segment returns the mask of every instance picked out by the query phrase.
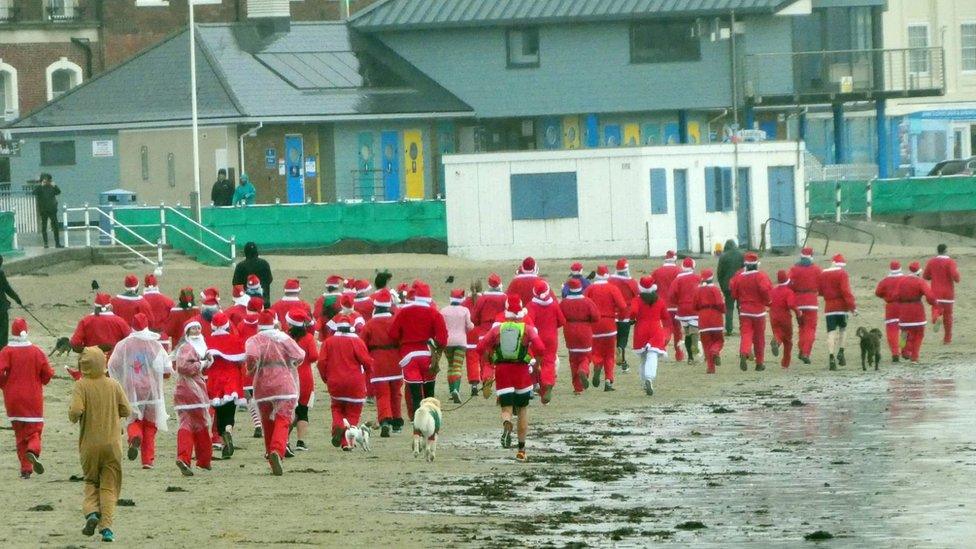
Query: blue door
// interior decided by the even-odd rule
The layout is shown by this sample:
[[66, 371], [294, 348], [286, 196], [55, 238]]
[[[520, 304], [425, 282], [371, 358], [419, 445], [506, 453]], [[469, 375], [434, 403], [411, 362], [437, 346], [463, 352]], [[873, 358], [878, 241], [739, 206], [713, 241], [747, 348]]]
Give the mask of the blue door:
[[384, 191], [384, 200], [389, 201], [397, 201], [401, 199], [400, 164], [401, 164], [399, 152], [401, 148], [399, 134], [397, 131], [383, 131], [381, 134], [381, 141]]
[[794, 173], [793, 166], [774, 166], [768, 168], [769, 200], [769, 209], [771, 218], [780, 220], [786, 223], [770, 222], [770, 246], [775, 247], [794, 247], [797, 243], [797, 236], [795, 227], [785, 223], [796, 224]]
[[604, 126], [604, 140], [603, 145], [607, 147], [620, 147], [622, 143], [622, 132], [620, 124], [612, 124]]
[[690, 250], [689, 236], [688, 211], [687, 176], [687, 170], [683, 169], [674, 170], [674, 189], [675, 211], [676, 235], [676, 250]]
[[750, 172], [749, 168], [739, 168], [738, 173], [736, 211], [737, 209], [737, 215], [738, 240], [740, 247], [751, 248], [751, 211]]
[[304, 155], [303, 154], [303, 140], [301, 135], [285, 135], [285, 164], [287, 184], [287, 203], [305, 203], [305, 196], [303, 166]]

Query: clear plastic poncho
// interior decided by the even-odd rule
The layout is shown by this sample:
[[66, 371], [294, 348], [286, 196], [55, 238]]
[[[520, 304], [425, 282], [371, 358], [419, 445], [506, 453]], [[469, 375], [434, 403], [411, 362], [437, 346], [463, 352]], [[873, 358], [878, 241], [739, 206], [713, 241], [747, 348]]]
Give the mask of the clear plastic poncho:
[[305, 352], [288, 334], [276, 329], [262, 331], [248, 339], [245, 346], [247, 372], [253, 376], [253, 395], [260, 408], [270, 403], [273, 407], [270, 416], [273, 420], [279, 413], [292, 418], [299, 394], [299, 385], [297, 367], [304, 360]]
[[130, 403], [132, 411], [129, 421], [146, 420], [155, 423], [159, 431], [167, 431], [167, 416], [165, 405], [163, 375], [173, 373], [169, 357], [159, 341], [159, 335], [146, 330], [133, 333], [118, 343], [112, 352], [108, 365], [110, 376], [120, 383]]
[[174, 392], [174, 408], [178, 413], [179, 428], [193, 432], [201, 430], [209, 430], [211, 426], [210, 407], [210, 400], [207, 393], [204, 373], [211, 363], [210, 358], [200, 354], [193, 344], [185, 339], [176, 350], [176, 382]]

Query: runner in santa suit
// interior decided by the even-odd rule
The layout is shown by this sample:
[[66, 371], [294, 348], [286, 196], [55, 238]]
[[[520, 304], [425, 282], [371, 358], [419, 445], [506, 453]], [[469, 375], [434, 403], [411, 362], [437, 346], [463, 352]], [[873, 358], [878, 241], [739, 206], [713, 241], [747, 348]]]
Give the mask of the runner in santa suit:
[[897, 288], [903, 277], [900, 263], [896, 261], [891, 261], [889, 273], [878, 283], [874, 294], [885, 302], [884, 315], [885, 330], [887, 342], [891, 353], [893, 362], [899, 362], [901, 353], [900, 346], [899, 306], [897, 292]]
[[174, 373], [169, 356], [159, 341], [160, 336], [149, 328], [148, 320], [144, 314], [138, 313], [133, 320], [132, 333], [117, 345], [107, 365], [110, 377], [121, 385], [130, 404], [131, 412], [127, 424], [128, 458], [134, 460], [141, 454], [142, 469], [152, 469], [154, 465], [156, 438], [157, 430], [167, 431], [167, 416], [166, 412], [163, 379]]
[[245, 359], [244, 350], [244, 343], [232, 329], [232, 325], [227, 315], [223, 312], [217, 312], [211, 322], [211, 333], [205, 339], [209, 357], [213, 360], [207, 371], [207, 390], [211, 405], [214, 409], [215, 427], [214, 433], [218, 438], [222, 459], [229, 459], [234, 455], [233, 431], [237, 406], [246, 406], [246, 400], [242, 370]]
[[926, 317], [923, 299], [932, 307], [937, 307], [937, 297], [927, 282], [923, 279], [920, 264], [916, 262], [912, 262], [909, 267], [910, 275], [903, 277], [897, 286], [896, 291], [899, 305], [898, 309], [899, 325], [906, 335], [905, 347], [902, 351], [902, 357], [911, 360], [913, 365], [918, 365], [921, 346], [924, 336], [926, 321]]
[[[619, 258], [616, 264], [616, 273], [610, 276], [609, 283], [617, 287], [626, 303], [631, 304], [639, 294], [638, 284], [630, 275], [628, 259], [624, 258]], [[617, 336], [616, 343], [617, 351], [616, 364], [625, 372], [629, 371], [629, 365], [626, 359], [626, 350], [633, 320], [629, 315], [629, 308], [628, 315], [617, 320]]]
[[694, 306], [698, 316], [699, 326], [699, 332], [706, 364], [706, 374], [712, 374], [716, 372], [715, 367], [721, 364], [720, 355], [724, 345], [724, 316], [726, 309], [726, 305], [723, 293], [714, 283], [714, 272], [710, 269], [704, 269], [701, 273], [701, 282], [696, 291], [694, 299]]
[[415, 283], [413, 301], [402, 306], [398, 311], [390, 328], [390, 336], [398, 342], [401, 357], [400, 364], [410, 395], [408, 411], [410, 420], [413, 421], [413, 415], [422, 399], [434, 396], [436, 373], [432, 368], [430, 341], [435, 349], [443, 349], [447, 343], [447, 331], [443, 316], [433, 305], [429, 286], [423, 282]]
[[137, 277], [133, 274], [128, 274], [124, 280], [124, 289], [123, 293], [111, 298], [111, 304], [115, 315], [119, 317], [125, 322], [127, 326], [131, 326], [135, 314], [142, 313], [146, 315], [149, 319], [151, 325], [155, 323], [152, 309], [149, 303], [144, 297], [139, 294], [139, 282]]
[[177, 454], [177, 465], [184, 476], [193, 476], [192, 461], [195, 455], [197, 467], [207, 470], [211, 469], [212, 451], [210, 429], [211, 425], [210, 402], [207, 393], [205, 373], [211, 362], [207, 352], [205, 339], [201, 332], [201, 324], [196, 320], [190, 320], [185, 326], [183, 339], [177, 347], [175, 364], [176, 378], [174, 393], [174, 408], [178, 415]]
[[373, 305], [371, 296], [372, 286], [366, 279], [356, 280], [355, 288], [356, 292], [356, 296], [354, 300], [354, 309], [362, 317], [364, 321], [368, 321], [371, 317], [373, 309]]
[[[100, 293], [95, 296], [93, 313], [80, 319], [69, 341], [74, 351], [80, 354], [85, 347], [98, 347], [110, 357], [111, 352], [115, 345], [131, 332], [129, 325], [119, 317], [114, 315], [112, 311], [111, 298], [108, 294]], [[66, 370], [73, 379], [77, 381], [82, 375], [80, 371], [66, 366]]]
[[665, 255], [663, 264], [652, 272], [652, 275], [658, 288], [658, 295], [664, 299], [668, 304], [668, 311], [671, 318], [672, 336], [675, 353], [675, 360], [682, 363], [685, 359], [684, 351], [681, 345], [683, 338], [681, 324], [675, 317], [677, 313], [678, 307], [677, 303], [672, 300], [670, 293], [670, 287], [674, 280], [681, 271], [681, 268], [676, 265], [676, 254], [673, 250], [668, 250]]
[[393, 303], [391, 292], [384, 288], [373, 296], [374, 312], [360, 333], [373, 361], [369, 382], [374, 388], [377, 412], [377, 420], [381, 427], [380, 437], [389, 437], [391, 430], [396, 433], [402, 429], [404, 422], [402, 418], [402, 402], [403, 376], [399, 363], [400, 357], [397, 343], [390, 335], [390, 328], [393, 322], [393, 314], [391, 310]]
[[349, 318], [340, 313], [334, 320], [336, 328], [335, 333], [323, 343], [318, 362], [318, 369], [321, 377], [326, 384], [331, 398], [332, 424], [332, 445], [346, 451], [352, 450], [345, 438], [345, 425], [358, 426], [360, 422], [362, 409], [366, 399], [366, 384], [369, 377], [373, 362], [366, 345], [354, 332]]
[[[506, 296], [502, 290], [502, 282], [499, 275], [492, 273], [487, 278], [488, 289], [479, 296], [472, 312], [472, 321], [479, 341], [490, 330], [498, 315], [504, 313]], [[483, 396], [487, 399], [492, 393], [492, 386], [495, 378], [493, 365], [486, 355], [479, 353], [479, 361], [481, 365], [481, 379]]]
[[600, 320], [600, 312], [593, 300], [584, 296], [582, 281], [571, 277], [566, 283], [568, 294], [558, 305], [566, 320], [563, 334], [568, 353], [572, 380], [575, 395], [579, 395], [589, 387], [590, 365], [590, 355], [592, 351], [593, 328]]
[[672, 308], [676, 306], [675, 319], [679, 322], [684, 333], [684, 347], [687, 354], [687, 360], [689, 364], [694, 363], [694, 351], [698, 346], [698, 320], [694, 305], [694, 297], [701, 278], [695, 274], [695, 262], [693, 258], [687, 257], [682, 260], [682, 268], [669, 287], [669, 297], [667, 301]]
[[759, 256], [753, 252], [747, 252], [744, 257], [744, 269], [731, 278], [729, 285], [731, 295], [738, 304], [740, 328], [739, 366], [742, 371], [748, 370], [747, 360], [754, 358], [756, 371], [764, 371], [765, 335], [767, 320], [767, 308], [770, 303], [771, 282], [765, 272], [759, 270]]
[[271, 310], [260, 312], [258, 332], [245, 343], [247, 372], [253, 377], [254, 397], [257, 402], [263, 426], [266, 455], [273, 475], [279, 476], [283, 475], [282, 462], [286, 452], [290, 428], [295, 416], [294, 412], [298, 402], [299, 386], [297, 367], [304, 359], [304, 352], [292, 338], [275, 327], [275, 315]]
[[829, 370], [836, 370], [837, 365], [846, 366], [844, 348], [848, 314], [857, 314], [855, 299], [851, 291], [848, 274], [844, 269], [846, 262], [842, 254], [837, 254], [832, 258], [833, 266], [823, 270], [819, 277], [819, 293], [824, 299], [824, 307], [827, 326], [827, 344], [829, 356]]
[[283, 297], [273, 304], [270, 309], [274, 312], [278, 320], [279, 326], [287, 326], [285, 318], [288, 312], [295, 308], [299, 308], [305, 311], [310, 318], [312, 315], [312, 310], [311, 306], [300, 298], [301, 287], [298, 279], [288, 279], [285, 283]]
[[515, 275], [508, 285], [507, 292], [518, 294], [522, 300], [523, 304], [528, 303], [533, 297], [533, 290], [535, 286], [535, 282], [539, 280], [538, 271], [538, 266], [535, 259], [531, 257], [526, 257], [517, 269]]
[[641, 359], [640, 375], [646, 395], [653, 395], [653, 384], [656, 378], [658, 361], [661, 356], [666, 356], [667, 340], [670, 334], [670, 317], [667, 311], [667, 302], [657, 294], [657, 288], [651, 275], [640, 278], [638, 296], [632, 299], [630, 317], [635, 320], [633, 349]]
[[315, 399], [314, 386], [314, 378], [311, 365], [318, 360], [319, 353], [315, 338], [311, 332], [312, 320], [308, 312], [300, 308], [294, 308], [286, 314], [286, 323], [288, 327], [288, 333], [292, 338], [305, 353], [305, 358], [297, 369], [299, 384], [299, 391], [298, 402], [295, 412], [296, 420], [294, 424], [297, 439], [295, 447], [297, 451], [308, 451], [305, 441], [308, 429], [309, 417], [309, 410], [313, 407]]
[[323, 324], [319, 330], [319, 340], [323, 341], [329, 337], [336, 329], [336, 323], [332, 320], [340, 315], [347, 317], [354, 331], [359, 332], [365, 325], [365, 320], [355, 309], [355, 300], [354, 293], [347, 290], [340, 297], [337, 303], [339, 308], [339, 312], [334, 317]]
[[929, 281], [936, 300], [936, 306], [932, 306], [932, 320], [936, 333], [939, 329], [940, 321], [944, 323], [944, 329], [943, 344], [951, 344], [953, 323], [953, 308], [955, 300], [954, 286], [961, 280], [958, 268], [954, 259], [947, 255], [947, 246], [940, 243], [937, 247], [937, 256], [931, 259], [926, 263], [923, 274], [923, 279]]
[[551, 401], [553, 389], [557, 379], [559, 330], [565, 326], [566, 318], [552, 294], [549, 284], [544, 280], [538, 279], [533, 290], [534, 297], [527, 307], [528, 313], [537, 332], [545, 347], [545, 351], [538, 359], [537, 375], [536, 379], [540, 386], [540, 395], [542, 404], [546, 405]]
[[232, 298], [234, 305], [228, 308], [224, 311], [233, 326], [236, 328], [241, 322], [247, 314], [247, 306], [252, 298], [245, 291], [244, 286], [240, 285], [234, 285], [232, 291]]
[[465, 298], [465, 293], [463, 289], [457, 288], [451, 291], [449, 305], [444, 307], [440, 311], [445, 320], [448, 336], [447, 345], [444, 352], [448, 365], [448, 383], [450, 396], [455, 403], [460, 404], [460, 387], [465, 358], [467, 351], [468, 332], [472, 331], [474, 327], [470, 317], [470, 310], [462, 305]]
[[584, 292], [585, 296], [593, 300], [601, 314], [601, 318], [594, 326], [594, 330], [591, 357], [593, 364], [592, 385], [598, 388], [600, 381], [601, 369], [606, 377], [604, 391], [615, 391], [613, 385], [615, 378], [614, 373], [617, 330], [617, 320], [627, 315], [628, 306], [620, 292], [617, 288], [609, 283], [609, 269], [604, 265], [599, 265], [593, 282]]
[[199, 314], [191, 320], [198, 322], [201, 326], [201, 332], [204, 337], [209, 336], [212, 329], [211, 322], [214, 316], [220, 311], [220, 307], [219, 303], [220, 299], [218, 289], [214, 287], [207, 287], [201, 294], [202, 299]]
[[[264, 310], [265, 302], [261, 296], [251, 296], [248, 302], [247, 311], [244, 318], [236, 327], [238, 338], [246, 345], [247, 340], [258, 332], [259, 313]], [[246, 365], [242, 365], [242, 380], [247, 400], [247, 408], [254, 427], [253, 438], [263, 438], [262, 424], [257, 405], [253, 397], [253, 380], [247, 370]]]
[[28, 324], [23, 318], [14, 318], [11, 329], [11, 337], [6, 347], [0, 350], [0, 390], [2, 390], [7, 417], [10, 421], [15, 437], [16, 452], [20, 465], [20, 474], [22, 479], [29, 479], [33, 472], [44, 474], [44, 468], [39, 460], [41, 453], [41, 440], [44, 423], [43, 387], [48, 384], [54, 373], [43, 351], [28, 340]]
[[343, 278], [338, 275], [331, 275], [326, 279], [325, 286], [325, 292], [316, 299], [313, 308], [313, 317], [317, 327], [321, 326], [333, 317], [339, 312], [339, 308], [338, 301], [342, 293]]
[[791, 363], [793, 328], [793, 321], [795, 316], [798, 324], [802, 314], [798, 308], [796, 297], [791, 287], [788, 272], [780, 269], [777, 273], [777, 285], [770, 291], [770, 320], [773, 336], [771, 343], [771, 349], [773, 356], [777, 356], [779, 352], [779, 346], [782, 345], [783, 355], [781, 359], [781, 368], [788, 368]]
[[183, 336], [185, 324], [200, 314], [199, 309], [195, 307], [195, 292], [191, 287], [181, 289], [178, 299], [177, 305], [171, 308], [167, 321], [167, 325], [164, 331], [164, 336], [168, 338], [170, 342], [170, 349], [175, 349]]
[[471, 286], [471, 292], [461, 301], [461, 305], [467, 309], [469, 313], [469, 318], [472, 323], [472, 328], [466, 332], [465, 363], [467, 378], [471, 390], [470, 392], [471, 396], [476, 396], [481, 382], [481, 358], [476, 349], [480, 336], [480, 331], [473, 321], [475, 307], [482, 294], [481, 280], [475, 280]]
[[798, 358], [805, 364], [810, 364], [810, 355], [815, 340], [819, 305], [818, 299], [819, 283], [821, 268], [813, 263], [813, 249], [805, 246], [801, 251], [800, 259], [789, 271], [790, 286], [796, 297], [797, 307], [800, 311], [801, 315], [798, 322]]
[[562, 287], [561, 293], [561, 297], [564, 298], [568, 296], [570, 292], [569, 285], [569, 280], [576, 279], [580, 281], [583, 291], [590, 285], [590, 281], [583, 275], [583, 265], [579, 262], [574, 262], [570, 267], [570, 273], [569, 277]]
[[[246, 276], [244, 287], [245, 285], [245, 293], [250, 297], [259, 297], [264, 301], [263, 288], [260, 278], [254, 274]], [[267, 306], [266, 302], [265, 306]]]
[[149, 274], [144, 277], [143, 299], [148, 303], [152, 313], [149, 329], [158, 334], [164, 333], [168, 323], [168, 319], [171, 309], [175, 306], [175, 302], [170, 298], [160, 292], [157, 277], [153, 274]]

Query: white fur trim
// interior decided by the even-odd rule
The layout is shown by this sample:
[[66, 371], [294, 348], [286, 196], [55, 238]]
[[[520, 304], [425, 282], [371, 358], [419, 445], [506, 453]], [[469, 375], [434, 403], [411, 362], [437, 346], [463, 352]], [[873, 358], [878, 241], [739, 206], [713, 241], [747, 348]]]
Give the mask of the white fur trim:
[[402, 380], [404, 376], [400, 375], [396, 375], [394, 376], [375, 377], [370, 380], [371, 383], [379, 383], [393, 381]]
[[192, 404], [178, 405], [174, 405], [174, 410], [185, 410], [202, 409], [211, 407], [210, 401], [205, 403]]
[[132, 296], [128, 296], [119, 294], [115, 296], [116, 298], [128, 301], [138, 301], [143, 299], [144, 298], [140, 295]]
[[[297, 302], [301, 299], [297, 296], [293, 296], [285, 295], [279, 300], [286, 302]], [[289, 290], [286, 292], [295, 293], [296, 293], [300, 291], [300, 289], [296, 290]]]
[[343, 402], [358, 403], [365, 403], [366, 399], [364, 398], [359, 399], [346, 397], [338, 397], [332, 396], [332, 400]]
[[571, 353], [588, 353], [592, 351], [592, 347], [588, 348], [568, 348], [567, 351]]
[[570, 292], [564, 299], [574, 300], [575, 299], [582, 299], [585, 297], [582, 293], [582, 288], [579, 292], [575, 292], [571, 291]]
[[12, 422], [15, 421], [26, 423], [44, 423], [43, 417], [8, 417], [8, 420]]
[[927, 325], [927, 321], [921, 321], [919, 322], [915, 322], [907, 323], [899, 322], [899, 327], [903, 328], [908, 327], [919, 327]]
[[849, 313], [846, 311], [835, 311], [831, 312], [825, 312], [824, 316], [847, 316]]
[[887, 319], [885, 320], [885, 324], [899, 323], [901, 321], [897, 318], [893, 318], [895, 319]]
[[407, 354], [398, 362], [401, 367], [406, 367], [407, 364], [415, 358], [420, 357], [430, 357], [431, 355], [430, 350], [419, 350], [417, 351], [413, 351]]
[[819, 310], [819, 306], [815, 305], [811, 305], [813, 306], [798, 306], [797, 309], [800, 310], [815, 310], [813, 311]]
[[614, 331], [612, 332], [596, 334], [592, 334], [594, 339], [601, 338], [605, 338], [614, 337], [618, 334], [616, 333], [618, 332]]
[[746, 313], [740, 312], [739, 315], [740, 317], [759, 318], [768, 316], [766, 312], [758, 313]]
[[939, 303], [948, 303], [950, 304], [955, 302], [955, 300], [939, 299], [937, 299], [936, 302]]
[[283, 400], [298, 399], [298, 394], [286, 394], [284, 395], [275, 395], [259, 399], [255, 399], [255, 402], [265, 402], [277, 400]]
[[713, 327], [709, 328], [699, 328], [699, 332], [701, 333], [710, 332], [719, 332], [723, 331], [724, 327]]
[[29, 341], [11, 341], [13, 340], [9, 341], [8, 342], [7, 346], [12, 347], [30, 347], [34, 345]]
[[214, 356], [218, 356], [228, 361], [233, 362], [244, 362], [246, 359], [246, 353], [234, 354], [226, 354], [214, 349], [208, 349], [209, 353]]

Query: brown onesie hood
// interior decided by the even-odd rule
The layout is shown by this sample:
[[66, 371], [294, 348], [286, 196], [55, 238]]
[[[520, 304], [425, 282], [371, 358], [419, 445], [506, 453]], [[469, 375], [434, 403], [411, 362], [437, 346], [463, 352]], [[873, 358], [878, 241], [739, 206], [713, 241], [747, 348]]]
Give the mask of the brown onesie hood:
[[106, 368], [106, 360], [105, 353], [97, 347], [85, 347], [79, 357], [79, 368], [85, 378], [93, 379], [97, 379], [105, 376]]

